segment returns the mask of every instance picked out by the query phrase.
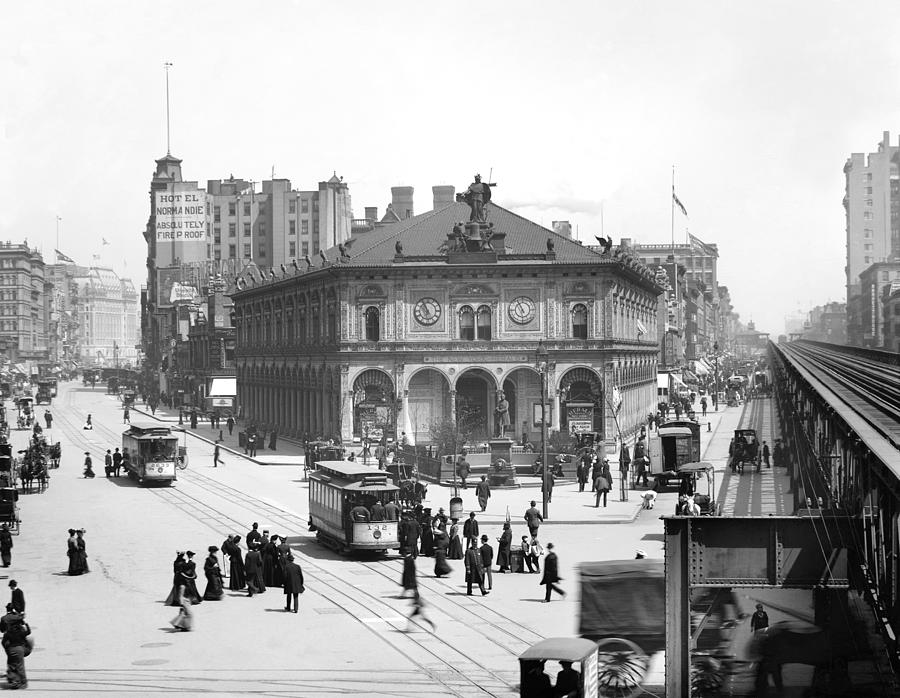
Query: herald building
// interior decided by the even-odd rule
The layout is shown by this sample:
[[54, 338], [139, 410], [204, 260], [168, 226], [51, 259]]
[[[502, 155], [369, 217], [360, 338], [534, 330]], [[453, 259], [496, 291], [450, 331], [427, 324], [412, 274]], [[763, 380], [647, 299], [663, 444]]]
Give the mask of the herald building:
[[[508, 437], [539, 442], [541, 422], [541, 367], [547, 380], [549, 430], [570, 434], [574, 431], [599, 431], [608, 442], [632, 438], [656, 403], [657, 341], [657, 299], [661, 291], [649, 269], [620, 251], [601, 253], [489, 202], [480, 210], [453, 199], [428, 212], [354, 235], [350, 242], [276, 271], [245, 274], [230, 293], [235, 303], [237, 384], [238, 396], [245, 419], [277, 426], [281, 433], [302, 437], [340, 438], [344, 442], [406, 432], [413, 443], [428, 444], [435, 426], [465, 416], [478, 439], [495, 434], [495, 410], [501, 390], [509, 406]], [[538, 363], [539, 348], [546, 351], [545, 361]]]

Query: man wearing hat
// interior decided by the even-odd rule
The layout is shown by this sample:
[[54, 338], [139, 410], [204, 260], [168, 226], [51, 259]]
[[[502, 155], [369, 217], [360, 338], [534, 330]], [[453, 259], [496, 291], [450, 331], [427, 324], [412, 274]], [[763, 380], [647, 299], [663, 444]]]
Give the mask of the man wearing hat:
[[284, 570], [284, 583], [283, 587], [285, 596], [286, 605], [284, 611], [291, 611], [291, 600], [293, 603], [293, 613], [298, 613], [298, 596], [305, 591], [304, 584], [304, 579], [302, 570], [296, 562], [292, 553], [288, 553], [285, 559]]
[[545, 585], [546, 589], [544, 603], [550, 602], [551, 592], [555, 591], [565, 598], [566, 593], [555, 584], [560, 580], [558, 573], [558, 559], [554, 549], [554, 543], [548, 542], [546, 546], [548, 553], [545, 559], [543, 576], [540, 584]]
[[483, 566], [487, 590], [492, 590], [492, 568], [494, 551], [488, 542], [488, 535], [482, 535], [481, 540], [482, 544], [479, 549]]
[[16, 580], [10, 580], [8, 585], [11, 590], [11, 603], [17, 612], [25, 614], [25, 599], [23, 591], [17, 587], [17, 584]]

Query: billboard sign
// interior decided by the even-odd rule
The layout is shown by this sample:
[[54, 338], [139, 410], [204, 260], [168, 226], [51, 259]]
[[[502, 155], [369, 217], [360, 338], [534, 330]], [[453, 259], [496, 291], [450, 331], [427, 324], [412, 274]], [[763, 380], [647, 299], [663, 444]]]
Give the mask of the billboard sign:
[[155, 191], [154, 196], [154, 213], [157, 242], [207, 242], [206, 210], [207, 206], [205, 192], [199, 188], [181, 191]]

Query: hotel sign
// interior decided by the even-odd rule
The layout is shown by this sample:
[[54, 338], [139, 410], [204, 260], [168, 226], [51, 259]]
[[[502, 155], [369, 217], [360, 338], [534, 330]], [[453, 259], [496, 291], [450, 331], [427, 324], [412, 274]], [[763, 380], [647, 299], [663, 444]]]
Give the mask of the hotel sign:
[[207, 242], [206, 211], [207, 207], [205, 191], [198, 189], [179, 191], [156, 191], [154, 198], [154, 214], [157, 242], [172, 241]]

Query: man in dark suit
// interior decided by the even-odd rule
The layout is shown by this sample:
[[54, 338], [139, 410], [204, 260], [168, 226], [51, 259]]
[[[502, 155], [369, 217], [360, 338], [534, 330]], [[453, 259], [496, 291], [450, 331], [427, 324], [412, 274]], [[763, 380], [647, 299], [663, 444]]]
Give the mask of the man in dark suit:
[[245, 540], [248, 547], [249, 548], [254, 544], [260, 541], [261, 535], [258, 529], [258, 523], [254, 522], [252, 525], [252, 530], [246, 535]]
[[25, 599], [23, 591], [17, 587], [17, 583], [16, 580], [10, 580], [8, 585], [12, 592], [11, 602], [15, 610], [19, 613], [25, 613]]
[[246, 581], [248, 592], [248, 597], [252, 597], [254, 593], [263, 593], [266, 589], [263, 577], [263, 564], [259, 549], [259, 542], [248, 543], [248, 551], [245, 556], [245, 569]]
[[466, 540], [466, 547], [477, 547], [477, 543], [479, 535], [479, 525], [477, 521], [475, 512], [470, 512], [469, 519], [464, 522], [463, 535]]
[[482, 535], [481, 538], [482, 544], [479, 549], [485, 576], [487, 582], [486, 587], [488, 590], [492, 590], [492, 568], [494, 553], [492, 546], [489, 545], [487, 535]]
[[283, 587], [286, 601], [285, 611], [290, 611], [291, 601], [293, 601], [293, 613], [298, 613], [298, 596], [305, 591], [303, 574], [301, 568], [294, 560], [293, 555], [289, 553], [286, 557], [284, 568], [284, 583]]
[[473, 583], [478, 585], [482, 595], [487, 595], [484, 585], [484, 576], [481, 555], [478, 549], [474, 547], [470, 547], [466, 551], [464, 559], [466, 573], [465, 577], [467, 585], [467, 595], [472, 595], [472, 587]]

